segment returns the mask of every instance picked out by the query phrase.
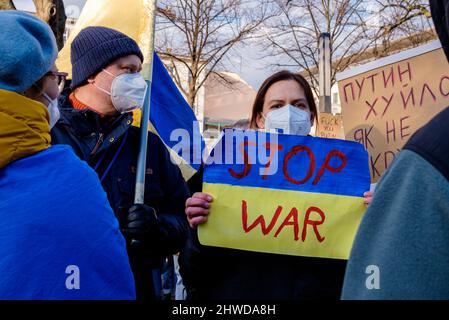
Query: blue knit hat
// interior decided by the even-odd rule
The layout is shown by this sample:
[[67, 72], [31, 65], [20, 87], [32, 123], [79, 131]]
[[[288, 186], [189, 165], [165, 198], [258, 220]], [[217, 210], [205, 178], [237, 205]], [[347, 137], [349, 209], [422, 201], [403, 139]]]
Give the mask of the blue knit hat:
[[0, 38], [0, 89], [22, 93], [28, 89], [36, 82], [44, 76], [51, 68], [57, 57], [58, 51], [55, 39], [51, 29], [46, 23], [33, 16], [23, 12], [12, 10], [0, 11], [0, 23], [1, 27]]
[[74, 89], [84, 84], [88, 78], [96, 74], [115, 60], [125, 56], [135, 54], [143, 61], [143, 55], [138, 45], [133, 39], [122, 33], [113, 29], [102, 27], [87, 27], [80, 32], [75, 38], [72, 43], [71, 48], [72, 78], [71, 88]]

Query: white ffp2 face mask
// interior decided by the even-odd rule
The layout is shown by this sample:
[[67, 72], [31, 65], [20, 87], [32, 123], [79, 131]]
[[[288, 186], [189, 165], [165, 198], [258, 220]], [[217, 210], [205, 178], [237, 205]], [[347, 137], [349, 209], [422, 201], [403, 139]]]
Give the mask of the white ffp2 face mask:
[[135, 73], [129, 74], [127, 73], [116, 76], [104, 69], [102, 70], [113, 77], [114, 77], [111, 88], [111, 93], [93, 83], [94, 86], [100, 90], [111, 96], [112, 103], [116, 110], [121, 114], [132, 111], [136, 109], [142, 108], [147, 90], [147, 83], [139, 73]]
[[273, 130], [280, 131], [285, 134], [306, 136], [310, 133], [311, 127], [311, 117], [310, 112], [306, 111], [294, 106], [289, 104], [273, 111], [268, 112], [265, 118], [265, 130], [269, 131]]
[[43, 93], [44, 98], [49, 102], [47, 108], [50, 114], [50, 128], [51, 130], [60, 118], [60, 112], [58, 106], [58, 99], [52, 99], [45, 93]]

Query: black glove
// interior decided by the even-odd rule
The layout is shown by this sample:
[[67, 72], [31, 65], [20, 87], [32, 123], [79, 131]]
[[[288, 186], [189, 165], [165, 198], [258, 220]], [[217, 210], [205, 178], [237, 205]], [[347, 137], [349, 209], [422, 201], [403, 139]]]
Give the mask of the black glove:
[[166, 232], [165, 231], [160, 221], [154, 208], [143, 204], [136, 205], [133, 205], [128, 211], [126, 216], [123, 221], [121, 230], [127, 242], [134, 246], [145, 246], [145, 247], [157, 245], [158, 242], [163, 239]]

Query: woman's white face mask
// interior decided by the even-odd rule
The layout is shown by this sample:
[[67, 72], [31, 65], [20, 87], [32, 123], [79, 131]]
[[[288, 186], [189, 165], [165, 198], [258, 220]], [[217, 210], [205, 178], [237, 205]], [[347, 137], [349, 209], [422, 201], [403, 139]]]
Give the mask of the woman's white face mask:
[[[52, 99], [47, 93], [43, 92], [42, 95], [48, 103], [47, 108], [49, 112], [50, 116], [50, 121], [49, 125], [51, 130], [53, 128], [60, 118], [60, 112], [58, 106], [59, 106], [58, 99], [59, 98]], [[34, 84], [33, 85], [39, 92], [43, 91], [38, 84]]]
[[311, 121], [311, 116], [310, 112], [288, 104], [288, 105], [272, 111], [268, 112], [265, 117], [265, 130], [270, 131], [274, 130], [281, 133], [293, 135], [298, 135], [305, 136], [309, 134], [312, 126]]
[[48, 101], [48, 105], [47, 108], [50, 114], [50, 129], [52, 129], [56, 123], [57, 123], [60, 118], [60, 112], [58, 106], [58, 99], [51, 99], [49, 95], [45, 93], [42, 93], [43, 97]]
[[133, 74], [126, 73], [116, 76], [104, 69], [102, 71], [115, 78], [114, 79], [111, 88], [111, 93], [93, 83], [94, 86], [101, 91], [111, 96], [112, 103], [115, 109], [121, 114], [132, 111], [136, 109], [142, 108], [147, 90], [147, 83], [141, 75], [140, 73], [131, 73]]

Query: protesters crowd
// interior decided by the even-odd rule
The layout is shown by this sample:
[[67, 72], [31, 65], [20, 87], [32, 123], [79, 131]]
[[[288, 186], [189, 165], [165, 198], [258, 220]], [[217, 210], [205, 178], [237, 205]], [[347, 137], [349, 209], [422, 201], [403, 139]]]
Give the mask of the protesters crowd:
[[[0, 36], [0, 205], [0, 299], [134, 299], [149, 301], [174, 298], [192, 300], [266, 299], [287, 300], [330, 299], [449, 299], [449, 250], [449, 125], [449, 107], [414, 134], [379, 182], [374, 193], [367, 190], [364, 196], [367, 209], [356, 237], [349, 261], [262, 253], [204, 246], [198, 240], [197, 227], [207, 222], [214, 200], [212, 196], [202, 192], [203, 169], [187, 182], [159, 136], [149, 132], [144, 204], [134, 204], [134, 192], [140, 140], [140, 129], [132, 125], [134, 110], [142, 108], [148, 85], [140, 74], [144, 61], [142, 51], [134, 40], [119, 31], [104, 27], [89, 27], [82, 30], [71, 44], [72, 77], [70, 83], [55, 66], [58, 52], [52, 30], [44, 22], [28, 14], [15, 11], [1, 11], [0, 19], [3, 30]], [[284, 134], [308, 136], [319, 115], [310, 85], [301, 75], [288, 71], [278, 71], [263, 82], [253, 104], [250, 129], [259, 131], [282, 130]], [[449, 17], [444, 9], [449, 1], [430, 1], [434, 22], [445, 53], [449, 57]], [[382, 290], [367, 290], [365, 270], [368, 265], [382, 265]], [[81, 284], [71, 277], [74, 271], [81, 274]]]

